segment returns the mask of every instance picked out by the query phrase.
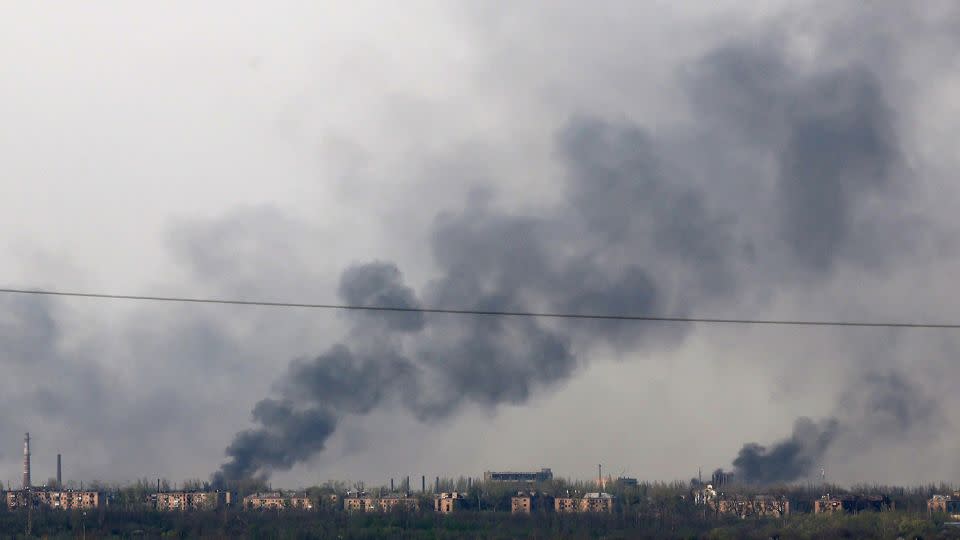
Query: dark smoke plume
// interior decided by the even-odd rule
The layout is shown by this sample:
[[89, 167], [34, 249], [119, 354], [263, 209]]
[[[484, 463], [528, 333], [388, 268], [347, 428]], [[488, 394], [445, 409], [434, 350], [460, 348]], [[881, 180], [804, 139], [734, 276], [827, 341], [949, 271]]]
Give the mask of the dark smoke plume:
[[835, 418], [816, 422], [808, 418], [802, 417], [795, 421], [792, 434], [787, 438], [768, 447], [753, 443], [744, 444], [733, 463], [735, 479], [741, 482], [753, 484], [767, 484], [792, 481], [807, 475], [817, 466], [821, 464], [825, 452], [838, 434], [839, 425]]
[[839, 398], [834, 417], [816, 422], [804, 416], [796, 420], [790, 436], [769, 446], [752, 443], [744, 444], [733, 462], [735, 481], [753, 484], [785, 483], [807, 478], [821, 467], [830, 451], [839, 449], [844, 454], [855, 455], [865, 449], [900, 438], [930, 430], [942, 416], [943, 412], [938, 401], [924, 393], [903, 374], [895, 372], [868, 373], [859, 381], [851, 385]]
[[[461, 213], [438, 216], [432, 235], [433, 256], [442, 273], [425, 287], [422, 302], [393, 263], [377, 262], [351, 267], [341, 275], [340, 299], [351, 304], [408, 307], [428, 305], [484, 310], [564, 310], [588, 313], [680, 313], [702, 299], [731, 293], [733, 280], [722, 248], [730, 235], [694, 189], [665, 180], [648, 137], [638, 127], [582, 118], [572, 121], [559, 137], [559, 146], [570, 169], [569, 204], [576, 213], [560, 207], [552, 216], [528, 217], [506, 215], [479, 204]], [[556, 324], [533, 319], [485, 317], [426, 317], [415, 313], [351, 312], [350, 344], [340, 344], [314, 359], [295, 361], [276, 388], [279, 398], [264, 400], [254, 408], [255, 429], [239, 433], [226, 451], [230, 459], [218, 473], [226, 480], [287, 468], [321, 450], [338, 421], [347, 415], [364, 415], [385, 404], [400, 405], [422, 420], [444, 417], [471, 403], [485, 407], [524, 402], [537, 390], [567, 379], [579, 365], [571, 345], [609, 344], [620, 350], [633, 350], [641, 341], [674, 340], [686, 330], [681, 326], [652, 335], [643, 326], [616, 324], [588, 325]], [[614, 209], [606, 201], [617, 201]]]
[[[747, 189], [761, 207], [773, 209], [775, 227], [748, 235], [733, 214], [718, 210], [706, 191], [672, 155], [671, 142], [658, 139], [636, 124], [583, 116], [572, 119], [557, 135], [557, 150], [567, 174], [562, 203], [540, 216], [508, 215], [479, 202], [436, 218], [431, 236], [432, 255], [439, 273], [419, 292], [404, 283], [398, 267], [385, 261], [348, 268], [341, 277], [339, 296], [348, 303], [410, 307], [424, 305], [483, 310], [527, 310], [678, 315], [760, 289], [775, 290], [800, 268], [809, 276], [824, 277], [841, 262], [876, 260], [882, 243], [880, 219], [868, 213], [866, 201], [889, 190], [901, 160], [893, 119], [879, 82], [865, 67], [853, 66], [822, 72], [794, 67], [781, 46], [725, 46], [706, 56], [694, 71], [690, 95], [708, 133], [739, 144], [730, 154], [744, 152], [773, 164], [773, 184], [765, 187], [766, 175]], [[486, 407], [524, 402], [536, 391], [570, 378], [580, 362], [574, 351], [587, 358], [595, 345], [632, 353], [679, 342], [688, 327], [473, 317], [425, 317], [419, 314], [353, 313], [349, 341], [315, 358], [295, 361], [275, 389], [279, 397], [261, 401], [254, 409], [255, 428], [236, 435], [220, 474], [226, 480], [286, 469], [320, 451], [339, 422], [348, 415], [363, 415], [387, 405], [402, 406], [423, 421], [451, 415], [469, 404]], [[838, 422], [800, 419], [788, 439], [769, 447], [746, 445], [734, 463], [739, 477], [750, 482], [786, 481], [807, 473], [839, 435]], [[752, 265], [757, 279], [746, 285], [739, 277], [743, 265]], [[783, 257], [766, 257], [786, 249]]]

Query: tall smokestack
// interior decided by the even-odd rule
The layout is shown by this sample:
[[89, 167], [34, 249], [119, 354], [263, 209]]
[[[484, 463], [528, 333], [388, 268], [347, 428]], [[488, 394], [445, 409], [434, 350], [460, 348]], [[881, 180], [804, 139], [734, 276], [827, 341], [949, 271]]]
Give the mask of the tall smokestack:
[[30, 452], [30, 437], [29, 433], [26, 433], [24, 441], [24, 451], [22, 489], [29, 489], [31, 486], [31, 475]]
[[62, 489], [63, 484], [62, 483], [62, 469], [61, 454], [57, 453], [57, 475], [56, 477], [57, 489]]

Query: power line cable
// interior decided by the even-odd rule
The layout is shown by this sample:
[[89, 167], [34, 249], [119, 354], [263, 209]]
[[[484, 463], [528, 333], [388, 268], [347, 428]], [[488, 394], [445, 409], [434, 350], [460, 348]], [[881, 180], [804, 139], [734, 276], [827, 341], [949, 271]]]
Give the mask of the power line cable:
[[417, 307], [372, 306], [343, 304], [306, 303], [209, 298], [153, 296], [31, 289], [0, 288], [0, 293], [13, 294], [143, 301], [232, 305], [337, 310], [489, 316], [523, 317], [569, 319], [623, 321], [758, 325], [852, 327], [882, 328], [951, 329], [960, 329], [960, 324], [948, 323], [885, 322], [805, 320], [787, 319], [763, 319], [684, 317], [619, 314], [599, 314], [556, 312], [538, 312]]

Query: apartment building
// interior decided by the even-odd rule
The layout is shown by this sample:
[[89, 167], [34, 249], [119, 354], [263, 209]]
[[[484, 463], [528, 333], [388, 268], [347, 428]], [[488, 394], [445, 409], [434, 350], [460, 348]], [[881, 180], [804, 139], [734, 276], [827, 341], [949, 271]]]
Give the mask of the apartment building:
[[155, 507], [159, 511], [211, 510], [231, 505], [231, 493], [222, 491], [177, 491], [175, 492], [162, 492], [154, 495]]
[[599, 493], [587, 493], [581, 498], [569, 497], [557, 497], [554, 501], [554, 508], [557, 513], [596, 513], [613, 512], [615, 497], [608, 493], [601, 492]]
[[8, 509], [13, 510], [20, 508], [26, 508], [30, 506], [42, 506], [54, 509], [72, 510], [79, 509], [96, 509], [103, 503], [102, 495], [98, 492], [92, 491], [58, 490], [41, 490], [28, 490], [10, 491], [6, 493], [6, 501]]
[[464, 509], [467, 505], [467, 497], [465, 493], [455, 492], [449, 493], [440, 493], [434, 496], [434, 511], [440, 513], [446, 514], [455, 512], [455, 511]]
[[243, 508], [250, 510], [275, 510], [286, 509], [313, 510], [313, 505], [310, 499], [304, 494], [285, 494], [281, 492], [270, 492], [266, 493], [257, 493], [244, 497], [243, 502]]
[[890, 498], [884, 495], [866, 496], [852, 495], [848, 495], [840, 497], [825, 495], [814, 502], [814, 513], [818, 514], [823, 513], [843, 512], [846, 513], [859, 513], [865, 511], [881, 511], [894, 509], [894, 506]]
[[960, 519], [960, 493], [955, 493], [952, 495], [935, 495], [927, 501], [928, 513], [949, 513], [952, 519]]
[[381, 497], [374, 497], [363, 494], [349, 496], [344, 498], [344, 509], [347, 511], [390, 512], [400, 509], [411, 511], [419, 511], [420, 507], [420, 500], [407, 494], [400, 494], [388, 495]]
[[715, 509], [719, 514], [734, 515], [741, 518], [754, 517], [783, 517], [790, 514], [789, 501], [784, 497], [765, 495], [760, 495], [752, 497], [745, 497], [724, 495], [714, 503], [709, 506]]
[[554, 508], [554, 499], [552, 496], [535, 492], [519, 492], [511, 498], [511, 512], [514, 514], [530, 514], [536, 512], [549, 510]]

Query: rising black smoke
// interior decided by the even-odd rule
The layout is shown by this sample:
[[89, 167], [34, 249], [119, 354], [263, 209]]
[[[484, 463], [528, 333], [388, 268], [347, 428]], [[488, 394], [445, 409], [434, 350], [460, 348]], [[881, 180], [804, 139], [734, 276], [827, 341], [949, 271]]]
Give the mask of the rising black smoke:
[[[481, 204], [471, 204], [463, 213], [438, 216], [432, 233], [432, 249], [440, 274], [423, 289], [423, 303], [392, 263], [376, 262], [348, 268], [341, 277], [340, 299], [351, 304], [408, 307], [431, 305], [483, 310], [549, 310], [603, 313], [682, 313], [698, 300], [730, 294], [734, 282], [722, 251], [730, 234], [695, 191], [667, 180], [658, 164], [650, 139], [638, 127], [582, 118], [572, 121], [558, 139], [570, 169], [568, 206], [547, 217], [508, 216]], [[388, 403], [405, 407], [422, 420], [448, 416], [469, 403], [490, 407], [505, 403], [523, 403], [537, 390], [567, 379], [578, 366], [572, 343], [585, 347], [600, 341], [624, 350], [633, 349], [642, 341], [675, 340], [685, 331], [682, 327], [652, 335], [642, 327], [615, 324], [593, 325], [553, 324], [533, 319], [424, 317], [420, 314], [367, 312], [351, 314], [350, 344], [339, 344], [314, 359], [295, 361], [277, 387], [278, 399], [263, 400], [253, 409], [256, 428], [238, 434], [227, 450], [230, 459], [219, 472], [228, 480], [276, 469], [284, 469], [322, 449], [338, 420], [349, 414], [365, 414]]]
[[817, 421], [802, 417], [797, 419], [789, 436], [768, 446], [752, 443], [744, 444], [733, 461], [734, 481], [752, 484], [776, 484], [808, 479], [822, 467], [829, 452], [839, 450], [845, 455], [857, 455], [866, 449], [898, 438], [922, 435], [926, 438], [930, 429], [943, 418], [940, 404], [935, 398], [926, 395], [904, 374], [892, 371], [883, 373], [870, 373], [849, 387], [838, 401], [834, 417]]
[[[822, 70], [796, 65], [780, 42], [724, 45], [706, 56], [690, 71], [690, 99], [702, 122], [690, 139], [715, 139], [717, 162], [676, 159], [675, 142], [656, 137], [635, 123], [577, 116], [557, 134], [557, 150], [567, 173], [562, 203], [537, 216], [506, 214], [483, 202], [469, 202], [463, 211], [438, 215], [430, 239], [437, 276], [419, 291], [404, 283], [399, 269], [390, 262], [372, 262], [345, 270], [338, 291], [343, 302], [408, 307], [424, 305], [484, 310], [549, 310], [587, 313], [682, 314], [740, 294], [775, 288], [792, 279], [826, 277], [839, 263], [869, 265], [881, 262], [888, 215], [872, 212], [870, 202], [894, 188], [902, 167], [895, 120], [879, 79], [867, 67], [855, 62]], [[365, 415], [383, 406], [402, 406], [424, 421], [454, 414], [465, 406], [523, 403], [536, 391], [568, 379], [596, 345], [627, 352], [679, 342], [688, 327], [569, 323], [487, 317], [426, 317], [417, 314], [354, 313], [347, 339], [315, 358], [296, 360], [276, 387], [277, 397], [258, 402], [253, 411], [254, 429], [239, 433], [227, 449], [228, 460], [218, 473], [225, 481], [288, 468], [322, 450], [340, 420], [349, 415]], [[797, 420], [791, 437], [769, 446], [746, 445], [733, 463], [739, 478], [753, 482], [787, 481], [805, 475], [845, 433], [849, 420]], [[741, 225], [735, 212], [718, 209], [697, 176], [710, 178], [714, 167], [734, 168], [727, 181], [772, 219], [771, 226], [759, 231]], [[744, 267], [763, 277], [744, 284], [738, 276]], [[746, 151], [751, 157], [748, 166], [733, 158]], [[770, 174], [755, 174], [764, 162]]]
[[836, 420], [832, 419], [816, 422], [808, 418], [802, 417], [795, 421], [792, 434], [787, 438], [767, 447], [756, 443], [749, 443], [743, 446], [733, 462], [735, 479], [741, 482], [753, 484], [769, 484], [793, 481], [809, 474], [816, 466], [821, 465], [824, 454], [837, 435], [839, 427]]

